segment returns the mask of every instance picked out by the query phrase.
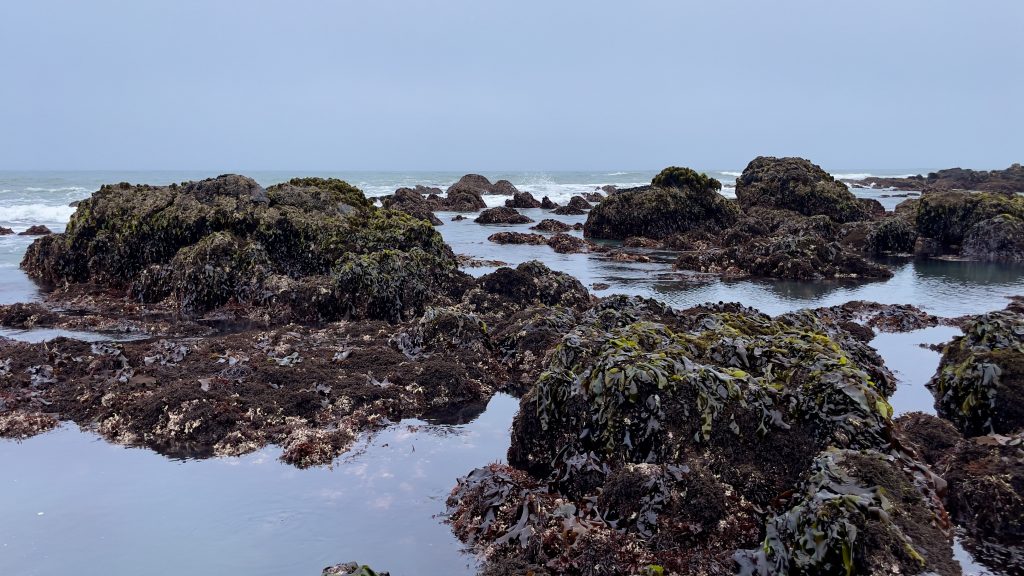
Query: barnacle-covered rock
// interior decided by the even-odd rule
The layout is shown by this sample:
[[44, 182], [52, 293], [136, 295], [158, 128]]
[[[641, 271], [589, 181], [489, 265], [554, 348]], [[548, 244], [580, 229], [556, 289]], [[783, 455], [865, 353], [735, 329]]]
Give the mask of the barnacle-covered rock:
[[651, 186], [622, 190], [603, 200], [589, 214], [584, 229], [584, 235], [589, 238], [616, 239], [638, 236], [660, 239], [676, 234], [696, 229], [721, 230], [735, 222], [738, 214], [735, 204], [718, 193], [722, 184], [714, 179], [684, 168], [671, 167], [666, 169], [654, 178]]
[[403, 187], [396, 190], [394, 195], [382, 197], [382, 207], [404, 212], [414, 217], [427, 221], [436, 226], [444, 223], [432, 213], [436, 210], [443, 209], [443, 204], [439, 199], [431, 200], [424, 196], [420, 190], [429, 190], [418, 185], [417, 189]]
[[1019, 308], [1012, 306], [1005, 310], [987, 313], [971, 319], [962, 326], [964, 335], [955, 339], [944, 348], [938, 369], [928, 385], [936, 399], [936, 407], [939, 415], [953, 422], [967, 437], [992, 433], [1007, 434], [1024, 429], [1024, 315]]
[[762, 207], [793, 210], [807, 216], [824, 215], [839, 223], [869, 219], [871, 214], [848, 189], [846, 185], [838, 181], [818, 166], [803, 158], [758, 157], [749, 163], [736, 182], [736, 194], [738, 202], [743, 208]]
[[963, 241], [961, 255], [966, 258], [985, 261], [1024, 262], [1024, 219], [1006, 214], [1001, 214], [992, 218], [978, 222], [968, 229]]
[[531, 227], [532, 230], [537, 230], [541, 232], [566, 232], [573, 229], [572, 225], [553, 219], [543, 219], [537, 224]]
[[[376, 209], [358, 189], [336, 179], [299, 178], [265, 189], [249, 178], [232, 175], [164, 187], [122, 184], [105, 186], [79, 205], [65, 233], [43, 237], [30, 246], [21, 265], [36, 280], [60, 287], [88, 283], [126, 291], [131, 297], [149, 304], [169, 303], [186, 313], [199, 314], [231, 303], [249, 307], [274, 306], [279, 318], [327, 320], [348, 316], [399, 319], [422, 311], [428, 301], [458, 286], [462, 280], [453, 253], [428, 223], [394, 211]], [[305, 301], [312, 287], [322, 305], [313, 310], [305, 306], [292, 307], [289, 303]]]
[[587, 305], [590, 301], [589, 293], [579, 280], [567, 274], [554, 271], [539, 261], [528, 261], [513, 268], [503, 267], [478, 279], [476, 287], [467, 292], [463, 300], [483, 311], [502, 310], [506, 312], [534, 305], [580, 307]]

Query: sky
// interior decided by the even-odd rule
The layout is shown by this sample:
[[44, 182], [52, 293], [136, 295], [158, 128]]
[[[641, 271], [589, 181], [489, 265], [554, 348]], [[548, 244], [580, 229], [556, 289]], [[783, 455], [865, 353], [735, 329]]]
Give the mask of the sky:
[[1024, 6], [1020, 0], [954, 1], [933, 0], [679, 1], [518, 1], [457, 0], [413, 1], [41, 0], [0, 2], [0, 169], [446, 170], [450, 171], [654, 169], [673, 164], [709, 169], [737, 169], [758, 155], [800, 155], [829, 168], [997, 168], [1024, 161]]

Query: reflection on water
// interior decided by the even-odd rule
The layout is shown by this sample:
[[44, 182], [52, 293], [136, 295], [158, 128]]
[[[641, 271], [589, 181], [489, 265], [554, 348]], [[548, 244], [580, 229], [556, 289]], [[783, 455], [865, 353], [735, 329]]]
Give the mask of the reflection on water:
[[940, 358], [940, 353], [922, 346], [947, 343], [962, 332], [956, 327], [938, 326], [905, 333], [878, 333], [870, 344], [878, 350], [886, 365], [896, 376], [898, 383], [896, 391], [889, 400], [896, 415], [916, 411], [934, 414], [934, 398], [931, 393], [925, 386], [937, 369]]
[[299, 470], [276, 461], [279, 450], [271, 447], [245, 457], [183, 462], [169, 460], [150, 451], [113, 446], [71, 425], [21, 443], [0, 440], [0, 511], [0, 575], [94, 574], [135, 576], [141, 574], [317, 575], [327, 565], [354, 559], [402, 575], [474, 574], [475, 560], [464, 553], [439, 514], [457, 477], [476, 467], [501, 459], [509, 446], [509, 425], [519, 403], [507, 395], [498, 395], [479, 418], [462, 426], [433, 426], [410, 419], [379, 432], [341, 458], [334, 467]]

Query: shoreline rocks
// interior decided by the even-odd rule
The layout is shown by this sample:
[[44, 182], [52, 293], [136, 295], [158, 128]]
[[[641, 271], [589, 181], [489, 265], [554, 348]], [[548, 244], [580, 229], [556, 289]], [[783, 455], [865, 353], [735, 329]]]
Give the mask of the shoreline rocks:
[[479, 216], [474, 221], [480, 224], [521, 224], [535, 222], [530, 218], [521, 214], [513, 208], [504, 206], [483, 210]]
[[1017, 163], [1004, 170], [982, 171], [958, 168], [946, 169], [931, 173], [926, 176], [919, 175], [902, 178], [880, 177], [871, 177], [858, 181], [849, 181], [853, 185], [859, 187], [920, 191], [927, 190], [957, 190], [994, 192], [1006, 194], [1024, 193], [1024, 167]]

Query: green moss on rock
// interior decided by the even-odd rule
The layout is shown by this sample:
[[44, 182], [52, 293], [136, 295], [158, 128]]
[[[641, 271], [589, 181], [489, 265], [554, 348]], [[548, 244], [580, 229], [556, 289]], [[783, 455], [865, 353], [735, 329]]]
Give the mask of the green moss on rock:
[[736, 194], [739, 204], [745, 209], [757, 207], [788, 209], [807, 216], [825, 215], [840, 223], [869, 219], [871, 213], [849, 190], [844, 183], [838, 181], [818, 166], [803, 158], [759, 157], [750, 162], [736, 182]]

